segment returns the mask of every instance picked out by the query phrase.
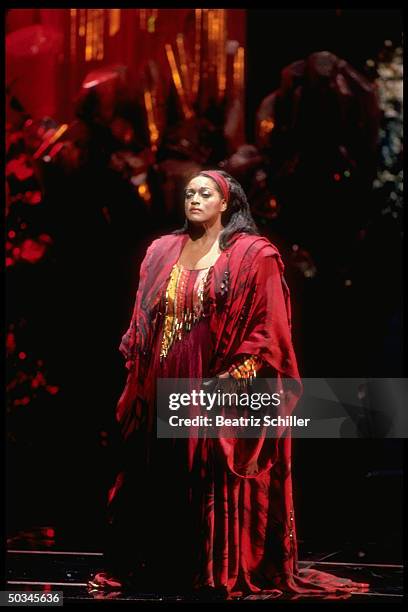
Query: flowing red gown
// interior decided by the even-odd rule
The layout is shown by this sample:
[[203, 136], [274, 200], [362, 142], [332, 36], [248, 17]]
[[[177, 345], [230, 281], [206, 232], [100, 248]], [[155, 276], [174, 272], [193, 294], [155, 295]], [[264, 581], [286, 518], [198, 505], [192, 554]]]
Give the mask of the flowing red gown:
[[[107, 567], [113, 572], [124, 573], [131, 571], [149, 576], [151, 588], [176, 591], [210, 587], [224, 590], [230, 596], [267, 591], [277, 596], [284, 592], [317, 596], [357, 588], [357, 583], [312, 569], [299, 570], [298, 563], [295, 520], [292, 500], [291, 455], [291, 437], [278, 439], [274, 464], [255, 477], [248, 471], [246, 477], [231, 471], [224, 446], [216, 438], [158, 439], [155, 432], [155, 402], [142, 403], [139, 425], [127, 439], [124, 465], [110, 494], [109, 515], [110, 531], [106, 554]], [[180, 267], [176, 293], [179, 310], [192, 305], [197, 298], [197, 288], [200, 278], [207, 273], [201, 315], [189, 331], [183, 330], [179, 338], [174, 338], [165, 357], [161, 359], [165, 313], [163, 298], [156, 300], [151, 318], [155, 323], [145, 370], [145, 381], [153, 381], [159, 378], [206, 378], [212, 376], [211, 360], [215, 349], [206, 300], [218, 266], [218, 262], [208, 270], [190, 270]], [[271, 260], [266, 273], [274, 273], [276, 264]], [[272, 372], [265, 363], [265, 376]]]

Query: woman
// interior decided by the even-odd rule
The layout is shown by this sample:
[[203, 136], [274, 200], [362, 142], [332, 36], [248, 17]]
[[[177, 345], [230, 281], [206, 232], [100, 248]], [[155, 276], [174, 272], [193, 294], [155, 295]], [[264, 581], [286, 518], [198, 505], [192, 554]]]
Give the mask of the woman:
[[253, 221], [245, 194], [237, 181], [224, 171], [203, 171], [192, 177], [185, 189], [185, 226], [151, 243], [141, 266], [139, 286], [130, 326], [120, 345], [128, 371], [126, 386], [118, 403], [116, 415], [125, 441], [123, 467], [109, 493], [109, 539], [105, 553], [106, 571], [96, 575], [89, 583], [94, 588], [120, 588], [126, 580], [143, 588], [149, 583], [156, 590], [208, 592], [227, 597], [267, 590], [279, 596], [282, 592], [322, 594], [339, 590], [346, 591], [363, 585], [312, 570], [298, 570], [296, 536], [291, 486], [291, 436], [267, 438], [263, 432], [258, 438], [205, 438], [169, 439], [157, 438], [155, 428], [156, 382], [158, 378], [200, 379], [216, 377], [247, 381], [256, 376], [271, 380], [284, 392], [284, 412], [290, 415], [302, 391], [291, 339], [290, 296], [283, 275], [283, 265], [278, 251], [268, 240], [260, 236]]

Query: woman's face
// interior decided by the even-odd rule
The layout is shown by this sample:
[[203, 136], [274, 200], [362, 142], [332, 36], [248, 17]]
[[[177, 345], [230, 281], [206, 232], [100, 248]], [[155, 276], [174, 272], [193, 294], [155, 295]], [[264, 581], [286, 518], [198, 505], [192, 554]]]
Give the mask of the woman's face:
[[226, 209], [227, 205], [225, 200], [220, 193], [216, 184], [211, 178], [203, 176], [197, 176], [192, 179], [185, 188], [185, 213], [188, 220], [194, 223], [212, 223], [217, 221], [221, 217], [221, 213]]

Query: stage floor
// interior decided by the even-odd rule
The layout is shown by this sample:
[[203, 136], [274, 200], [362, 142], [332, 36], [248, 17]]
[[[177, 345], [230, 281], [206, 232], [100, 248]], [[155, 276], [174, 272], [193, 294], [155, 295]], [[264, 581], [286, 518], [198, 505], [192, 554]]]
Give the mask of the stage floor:
[[[192, 602], [192, 598], [182, 593], [175, 595], [150, 592], [104, 592], [88, 590], [87, 581], [91, 574], [103, 569], [103, 555], [99, 552], [64, 550], [32, 550], [14, 547], [9, 547], [6, 560], [7, 584], [5, 589], [20, 591], [63, 591], [64, 604], [91, 603], [96, 600], [115, 601], [123, 603], [171, 601]], [[352, 550], [345, 548], [326, 552], [311, 552], [299, 562], [299, 567], [310, 567], [329, 572], [341, 577], [351, 578], [359, 582], [367, 582], [371, 585], [369, 591], [351, 594], [347, 598], [347, 602], [367, 602], [372, 601], [388, 603], [401, 603], [403, 599], [403, 565], [396, 563], [380, 563], [377, 557], [374, 562], [366, 554], [363, 561], [353, 558]], [[234, 599], [235, 602], [246, 601], [270, 601], [271, 594], [261, 593]], [[281, 595], [277, 600], [291, 602], [316, 600], [315, 596], [294, 596]], [[316, 598], [334, 600], [341, 599], [333, 595]]]

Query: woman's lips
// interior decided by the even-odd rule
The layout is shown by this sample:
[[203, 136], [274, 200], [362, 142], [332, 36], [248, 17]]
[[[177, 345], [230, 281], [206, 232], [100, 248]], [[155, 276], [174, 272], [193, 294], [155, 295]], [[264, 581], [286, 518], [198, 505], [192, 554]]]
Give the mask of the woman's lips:
[[202, 212], [201, 209], [190, 209], [190, 212], [193, 213], [198, 212]]

